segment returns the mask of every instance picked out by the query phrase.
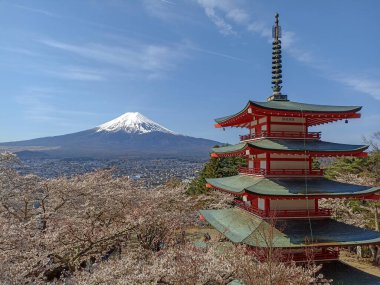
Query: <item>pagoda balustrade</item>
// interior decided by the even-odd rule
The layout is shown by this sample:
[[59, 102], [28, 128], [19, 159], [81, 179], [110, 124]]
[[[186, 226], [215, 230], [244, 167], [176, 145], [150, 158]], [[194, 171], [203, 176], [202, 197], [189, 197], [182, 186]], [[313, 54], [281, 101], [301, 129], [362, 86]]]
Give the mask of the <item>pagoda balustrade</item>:
[[311, 169], [313, 170], [305, 169], [273, 169], [269, 170], [261, 168], [257, 168], [239, 167], [237, 171], [241, 174], [253, 175], [272, 176], [323, 176], [324, 172], [322, 169]]
[[240, 141], [244, 141], [253, 139], [262, 138], [288, 138], [301, 139], [305, 138], [310, 139], [320, 139], [321, 137], [321, 132], [304, 132], [284, 131], [263, 131], [256, 133], [252, 134], [242, 135], [240, 137]]
[[[311, 260], [316, 261], [330, 261], [339, 259], [339, 248], [330, 247], [326, 248], [323, 248], [319, 248], [311, 249], [311, 248], [305, 251], [301, 252], [294, 252], [283, 249], [281, 251], [282, 254], [278, 257], [280, 261], [285, 263], [296, 262], [302, 263], [306, 262], [310, 262]], [[263, 261], [267, 260], [268, 256], [268, 250], [258, 249], [254, 247], [249, 247], [248, 250], [256, 255], [259, 260]]]
[[339, 250], [338, 250], [334, 248], [326, 248], [328, 249], [323, 249], [322, 252], [318, 252], [314, 253], [311, 250], [309, 254], [301, 253], [295, 253], [290, 256], [292, 257], [287, 259], [290, 261], [299, 262], [303, 262], [308, 261], [311, 259], [314, 261], [323, 261], [338, 260], [339, 258]]
[[319, 217], [317, 218], [324, 217], [331, 217], [332, 210], [328, 208], [322, 208], [315, 210], [316, 209], [294, 210], [270, 210], [268, 211], [259, 209], [243, 201], [235, 200], [234, 203], [236, 206], [256, 215], [265, 218], [298, 218]]

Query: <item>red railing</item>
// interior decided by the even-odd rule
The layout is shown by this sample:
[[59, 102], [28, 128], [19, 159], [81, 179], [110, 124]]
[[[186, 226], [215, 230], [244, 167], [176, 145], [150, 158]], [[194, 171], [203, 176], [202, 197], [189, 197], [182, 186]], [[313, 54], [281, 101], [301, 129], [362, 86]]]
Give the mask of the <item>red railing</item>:
[[298, 217], [296, 218], [305, 217], [330, 217], [331, 215], [331, 209], [323, 208], [316, 210], [308, 209], [310, 210], [280, 210], [270, 211], [270, 216], [271, 214], [277, 217]]
[[339, 250], [330, 249], [320, 252], [307, 254], [305, 253], [296, 253], [292, 255], [291, 256], [290, 260], [297, 262], [301, 262], [310, 261], [310, 259], [314, 261], [322, 261], [335, 260], [339, 259]]
[[316, 139], [320, 139], [321, 137], [321, 132], [304, 132], [284, 131], [269, 131], [271, 132], [266, 131], [262, 131], [254, 134], [241, 135], [240, 138], [241, 141], [259, 138], [267, 137], [271, 138], [275, 137], [284, 138], [299, 138]]
[[261, 210], [255, 207], [250, 206], [252, 205], [247, 205], [244, 201], [236, 200], [234, 200], [234, 205], [247, 211], [255, 214], [262, 217], [265, 217], [267, 213], [266, 212], [265, 210]]
[[268, 211], [262, 210], [247, 204], [243, 201], [235, 200], [234, 203], [236, 206], [241, 208], [256, 215], [263, 217], [278, 218], [288, 218], [292, 217], [296, 218], [319, 217], [330, 217], [332, 210], [328, 208], [321, 208], [317, 210], [312, 209], [306, 210], [274, 210]]
[[260, 168], [239, 167], [238, 169], [239, 173], [251, 175], [275, 176], [323, 176], [324, 172], [323, 173], [323, 169], [312, 170], [306, 169], [280, 169], [268, 170]]
[[[324, 261], [337, 260], [339, 257], [339, 249], [335, 248], [326, 248], [317, 247], [313, 248], [303, 248], [303, 251], [299, 252], [295, 252], [284, 249], [279, 249], [278, 254], [277, 252], [276, 257], [282, 262], [286, 263], [291, 262], [296, 262], [300, 263], [314, 261]], [[263, 261], [268, 260], [269, 249], [265, 249], [252, 247], [248, 247], [248, 252], [254, 253], [258, 259]]]

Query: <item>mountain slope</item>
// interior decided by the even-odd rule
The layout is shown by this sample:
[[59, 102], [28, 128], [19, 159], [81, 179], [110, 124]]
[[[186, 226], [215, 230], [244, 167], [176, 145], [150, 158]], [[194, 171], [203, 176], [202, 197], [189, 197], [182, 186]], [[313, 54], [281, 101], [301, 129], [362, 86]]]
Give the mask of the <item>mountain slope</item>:
[[[57, 157], [92, 157], [96, 158], [135, 157], [199, 157], [206, 158], [212, 146], [219, 143], [215, 141], [176, 134], [170, 130], [160, 125], [138, 113], [127, 113], [122, 116], [91, 129], [75, 133], [59, 136], [40, 138], [24, 141], [1, 143], [0, 146], [7, 146], [16, 150], [18, 149], [36, 157], [38, 153], [44, 156]], [[31, 151], [37, 147], [42, 150], [36, 151]]]

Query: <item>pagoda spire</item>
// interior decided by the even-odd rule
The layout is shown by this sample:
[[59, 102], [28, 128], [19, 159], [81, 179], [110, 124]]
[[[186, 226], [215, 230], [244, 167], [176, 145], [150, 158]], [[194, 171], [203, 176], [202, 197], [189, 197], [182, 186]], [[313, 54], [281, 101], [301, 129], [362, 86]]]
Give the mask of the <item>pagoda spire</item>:
[[287, 95], [282, 95], [281, 92], [282, 84], [281, 86], [282, 80], [282, 66], [281, 43], [281, 27], [279, 24], [279, 15], [280, 14], [276, 13], [275, 18], [275, 24], [272, 29], [272, 38], [273, 36], [272, 50], [272, 96], [268, 97], [268, 101], [276, 100], [277, 101], [287, 101]]

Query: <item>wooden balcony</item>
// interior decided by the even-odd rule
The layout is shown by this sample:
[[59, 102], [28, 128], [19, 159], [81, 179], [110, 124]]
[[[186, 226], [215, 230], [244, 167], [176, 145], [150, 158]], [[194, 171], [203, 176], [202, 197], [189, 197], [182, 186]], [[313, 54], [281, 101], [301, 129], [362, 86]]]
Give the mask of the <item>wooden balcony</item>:
[[312, 209], [306, 210], [268, 210], [270, 211], [261, 210], [255, 207], [248, 205], [246, 202], [238, 200], [233, 201], [236, 206], [263, 218], [273, 218], [277, 219], [286, 218], [324, 218], [331, 217], [332, 210], [327, 208], [321, 208], [317, 210]]
[[321, 262], [325, 262], [329, 261], [338, 260], [339, 258], [339, 250], [329, 248], [327, 249], [326, 249], [321, 252], [314, 253], [314, 255], [311, 251], [309, 254], [303, 253], [301, 253], [290, 255], [291, 258], [289, 260], [299, 263], [308, 262], [310, 262], [310, 260]]
[[322, 169], [316, 169], [318, 170], [312, 169], [313, 170], [305, 169], [278, 169], [268, 170], [260, 168], [239, 167], [237, 171], [241, 174], [253, 175], [266, 176], [314, 176], [318, 177], [319, 176], [323, 176], [324, 172]]
[[264, 131], [254, 134], [240, 135], [240, 141], [244, 141], [249, 140], [261, 138], [285, 138], [290, 139], [288, 138], [299, 139], [305, 139], [303, 138], [310, 139], [320, 139], [321, 137], [321, 132], [306, 132], [308, 133], [302, 132], [282, 131], [274, 131], [270, 132], [266, 131]]
[[[318, 247], [314, 249], [305, 249], [301, 252], [296, 252], [289, 250], [284, 249], [280, 249], [278, 257], [281, 262], [287, 263], [294, 262], [299, 263], [303, 263], [312, 261], [325, 262], [331, 261], [339, 259], [339, 248], [330, 247], [324, 248]], [[268, 260], [268, 249], [261, 249], [253, 247], [249, 247], [248, 251], [255, 254], [258, 259], [263, 261]]]

